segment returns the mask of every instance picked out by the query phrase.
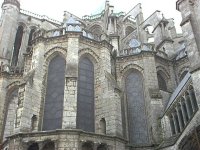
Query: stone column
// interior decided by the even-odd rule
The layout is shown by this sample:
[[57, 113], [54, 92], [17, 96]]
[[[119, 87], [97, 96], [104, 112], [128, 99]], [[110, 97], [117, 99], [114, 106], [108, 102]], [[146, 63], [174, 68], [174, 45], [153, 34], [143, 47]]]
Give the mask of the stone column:
[[187, 123], [186, 112], [184, 110], [182, 101], [181, 103], [180, 101], [181, 109], [183, 116], [184, 125], [188, 124]]
[[79, 43], [79, 39], [80, 33], [70, 33], [68, 36], [68, 48], [66, 62], [66, 70], [65, 87], [64, 98], [63, 109], [64, 107], [63, 114], [62, 129], [76, 128], [77, 110], [77, 86], [78, 68], [78, 61], [79, 63], [78, 57]]
[[193, 96], [192, 97], [192, 92], [193, 91], [189, 90], [189, 95], [192, 106], [193, 110], [193, 114], [194, 113], [198, 110], [197, 109], [195, 102], [196, 98], [195, 100]]
[[182, 131], [184, 127], [183, 120], [182, 120], [180, 112], [178, 106], [175, 107], [177, 108], [175, 108], [177, 112], [178, 119], [180, 130], [181, 131]]
[[178, 128], [178, 123], [175, 117], [175, 113], [173, 111], [172, 116], [175, 128], [175, 133], [178, 134], [179, 133]]
[[185, 98], [185, 102], [188, 115], [189, 119], [190, 119], [192, 115], [190, 109], [188, 102], [185, 96], [184, 100]]
[[172, 135], [175, 134], [176, 134], [175, 128], [175, 124], [173, 120], [173, 116], [171, 116], [173, 115], [169, 116], [171, 131]]

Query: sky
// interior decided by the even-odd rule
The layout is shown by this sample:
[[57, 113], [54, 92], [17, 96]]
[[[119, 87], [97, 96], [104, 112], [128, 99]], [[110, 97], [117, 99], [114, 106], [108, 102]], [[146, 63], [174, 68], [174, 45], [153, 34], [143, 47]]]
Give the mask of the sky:
[[[41, 15], [45, 15], [49, 17], [50, 18], [60, 21], [62, 21], [63, 17], [63, 13], [65, 10], [81, 18], [85, 15], [93, 15], [98, 13], [102, 11], [105, 5], [105, 0], [20, 0], [21, 2], [21, 8]], [[180, 13], [176, 9], [176, 1], [178, 0], [108, 0], [110, 1], [110, 5], [113, 5], [115, 9], [115, 12], [121, 12], [119, 11], [127, 12], [133, 8], [133, 7], [139, 3], [143, 4], [142, 5], [144, 17], [145, 19], [149, 17], [151, 14], [157, 10], [159, 10], [163, 13], [166, 18], [174, 18], [176, 27], [177, 27], [178, 32], [181, 32], [180, 29], [179, 25], [181, 21], [181, 17]], [[0, 0], [1, 4], [4, 0]]]

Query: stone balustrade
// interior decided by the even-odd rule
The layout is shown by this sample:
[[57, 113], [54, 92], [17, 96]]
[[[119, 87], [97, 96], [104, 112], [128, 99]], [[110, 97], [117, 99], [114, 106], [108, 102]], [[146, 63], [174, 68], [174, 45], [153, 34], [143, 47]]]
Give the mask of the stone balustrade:
[[142, 43], [140, 46], [126, 49], [122, 50], [121, 50], [119, 55], [121, 56], [125, 56], [134, 55], [141, 53], [143, 51], [154, 51], [154, 46], [151, 44], [146, 43]]
[[[36, 18], [42, 20], [46, 20], [52, 23], [56, 24], [61, 25], [61, 22], [50, 18], [48, 16], [42, 15], [37, 14], [23, 9], [20, 9], [20, 12], [23, 14]], [[6, 1], [10, 1], [12, 0], [8, 0]]]
[[182, 132], [195, 114], [198, 110], [198, 106], [197, 101], [195, 94], [194, 89], [192, 85], [193, 84], [189, 84], [187, 88], [185, 90], [181, 92], [182, 94], [177, 97], [176, 98], [169, 108], [167, 112], [167, 115], [169, 119], [170, 124], [171, 132], [172, 135], [176, 135]]
[[98, 41], [102, 40], [101, 39], [100, 36], [96, 35], [89, 31], [85, 29], [81, 29], [81, 27], [77, 25], [75, 26], [70, 25], [65, 28], [60, 28], [52, 30], [47, 30], [49, 31], [43, 30], [42, 29], [35, 32], [33, 38], [34, 39], [36, 39], [40, 37], [46, 38], [50, 38], [62, 36], [68, 34], [70, 32], [78, 32], [82, 33], [82, 34], [84, 37]]

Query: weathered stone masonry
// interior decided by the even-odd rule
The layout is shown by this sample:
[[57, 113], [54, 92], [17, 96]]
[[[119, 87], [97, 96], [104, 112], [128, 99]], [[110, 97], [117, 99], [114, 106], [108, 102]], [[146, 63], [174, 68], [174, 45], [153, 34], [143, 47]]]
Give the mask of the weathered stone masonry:
[[62, 23], [61, 22], [21, 9], [19, 0], [3, 0], [0, 27], [0, 136], [1, 145], [4, 150], [104, 150], [151, 150], [155, 149], [166, 150], [179, 149], [184, 150], [200, 148], [199, 127], [200, 121], [199, 101], [200, 97], [199, 44], [200, 0], [178, 0], [176, 4], [183, 18], [181, 25], [183, 33], [177, 35], [173, 20], [165, 18], [160, 11], [156, 11], [144, 21], [141, 4], [136, 5], [129, 13], [120, 12], [116, 13], [107, 0], [104, 11], [96, 15], [79, 18], [65, 11]]

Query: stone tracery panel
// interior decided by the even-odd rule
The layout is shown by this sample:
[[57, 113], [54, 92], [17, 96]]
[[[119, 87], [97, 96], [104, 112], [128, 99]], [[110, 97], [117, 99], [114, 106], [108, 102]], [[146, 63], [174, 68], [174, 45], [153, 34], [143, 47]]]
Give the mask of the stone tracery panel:
[[135, 70], [132, 70], [128, 75], [125, 80], [125, 86], [127, 101], [128, 121], [129, 140], [131, 144], [141, 144], [148, 143], [148, 133], [146, 116], [145, 111], [145, 104], [143, 86], [143, 79], [142, 75], [139, 71]]

